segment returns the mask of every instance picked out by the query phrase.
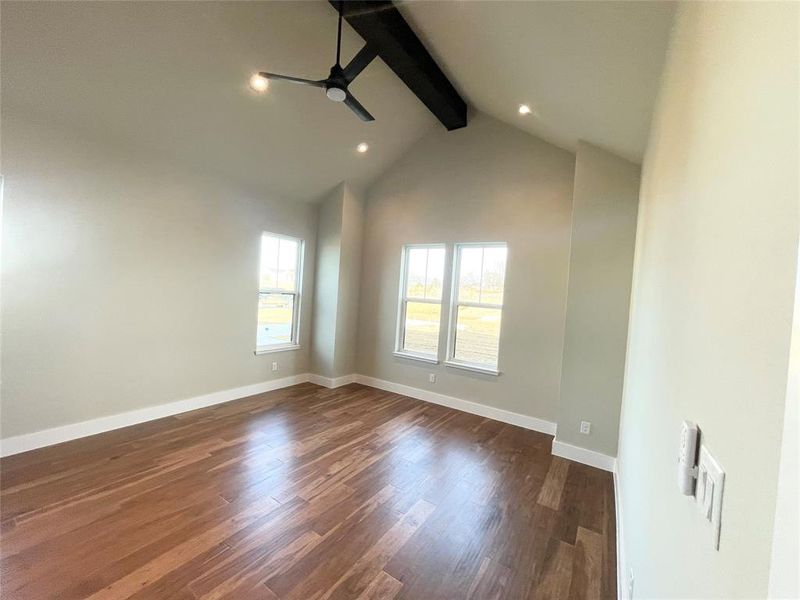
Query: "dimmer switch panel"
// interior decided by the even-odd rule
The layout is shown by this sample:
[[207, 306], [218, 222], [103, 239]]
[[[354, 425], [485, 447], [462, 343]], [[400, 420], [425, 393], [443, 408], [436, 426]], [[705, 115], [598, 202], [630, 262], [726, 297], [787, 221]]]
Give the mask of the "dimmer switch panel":
[[704, 445], [700, 450], [698, 470], [696, 499], [698, 504], [698, 508], [704, 520], [710, 522], [712, 530], [712, 542], [715, 549], [719, 549], [722, 501], [723, 496], [725, 473], [721, 466]]

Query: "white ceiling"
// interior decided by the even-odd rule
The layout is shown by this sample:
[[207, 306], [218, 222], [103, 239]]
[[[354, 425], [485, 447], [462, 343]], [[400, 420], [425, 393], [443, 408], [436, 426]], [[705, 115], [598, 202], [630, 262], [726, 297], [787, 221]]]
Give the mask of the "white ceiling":
[[[639, 163], [644, 150], [675, 6], [672, 2], [644, 1], [561, 1], [425, 1], [405, 2], [400, 5], [401, 11], [439, 64], [469, 104], [482, 111], [560, 146], [574, 151], [578, 140], [582, 139], [606, 148]], [[529, 104], [534, 113], [524, 118], [517, 113], [522, 103]]]
[[[334, 59], [336, 14], [326, 1], [303, 2], [2, 2], [2, 106], [29, 111], [133, 143], [165, 157], [188, 161], [246, 185], [298, 200], [314, 200], [343, 180], [366, 186], [430, 128], [442, 126], [379, 58], [361, 74], [350, 89], [377, 119], [363, 124], [343, 106], [327, 101], [322, 90], [273, 81], [265, 96], [254, 96], [245, 85], [251, 71], [266, 70], [309, 78], [325, 78]], [[673, 9], [663, 2], [543, 2], [419, 1], [400, 4], [402, 11], [469, 105], [566, 148], [573, 148], [583, 138], [637, 161], [643, 151]], [[343, 34], [343, 60], [348, 60], [364, 42], [346, 25]], [[525, 101], [537, 112], [523, 119], [515, 111]], [[361, 140], [370, 143], [370, 152], [360, 156], [354, 148]]]

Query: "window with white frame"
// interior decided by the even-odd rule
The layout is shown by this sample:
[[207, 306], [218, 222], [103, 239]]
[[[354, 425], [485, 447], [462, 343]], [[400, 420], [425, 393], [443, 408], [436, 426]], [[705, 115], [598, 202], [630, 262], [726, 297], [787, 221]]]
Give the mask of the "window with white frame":
[[455, 244], [448, 345], [448, 364], [496, 372], [498, 367], [499, 346], [507, 252], [506, 243], [487, 244]]
[[256, 352], [262, 352], [291, 348], [298, 346], [298, 335], [303, 247], [303, 241], [292, 237], [267, 233], [263, 233], [261, 239], [258, 317], [256, 344]]
[[415, 245], [405, 246], [403, 250], [396, 352], [433, 361], [438, 360], [439, 335], [442, 312], [442, 304], [445, 258], [445, 247], [442, 243], [433, 245]]

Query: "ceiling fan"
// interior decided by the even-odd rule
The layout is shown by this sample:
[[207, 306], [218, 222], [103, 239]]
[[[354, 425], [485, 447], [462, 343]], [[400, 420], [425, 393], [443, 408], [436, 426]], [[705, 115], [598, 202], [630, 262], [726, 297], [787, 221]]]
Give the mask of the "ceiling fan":
[[336, 59], [335, 65], [331, 68], [329, 76], [322, 80], [311, 80], [266, 72], [258, 72], [259, 76], [273, 80], [281, 80], [315, 87], [324, 88], [328, 98], [336, 102], [342, 102], [347, 106], [363, 121], [371, 121], [375, 119], [348, 90], [348, 87], [361, 72], [376, 56], [377, 52], [368, 45], [367, 43], [343, 69], [340, 63], [343, 1], [339, 1], [338, 6], [338, 25]]

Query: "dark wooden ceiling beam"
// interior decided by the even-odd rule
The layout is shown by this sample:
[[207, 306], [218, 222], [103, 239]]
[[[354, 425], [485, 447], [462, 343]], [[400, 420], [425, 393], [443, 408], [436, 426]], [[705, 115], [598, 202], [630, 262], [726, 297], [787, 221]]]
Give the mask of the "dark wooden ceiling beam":
[[[349, 0], [343, 3], [343, 17], [363, 39], [376, 50], [378, 55], [443, 124], [449, 130], [465, 127], [467, 123], [467, 109], [466, 104], [400, 13], [390, 0]], [[338, 0], [328, 0], [337, 12], [340, 4]]]

